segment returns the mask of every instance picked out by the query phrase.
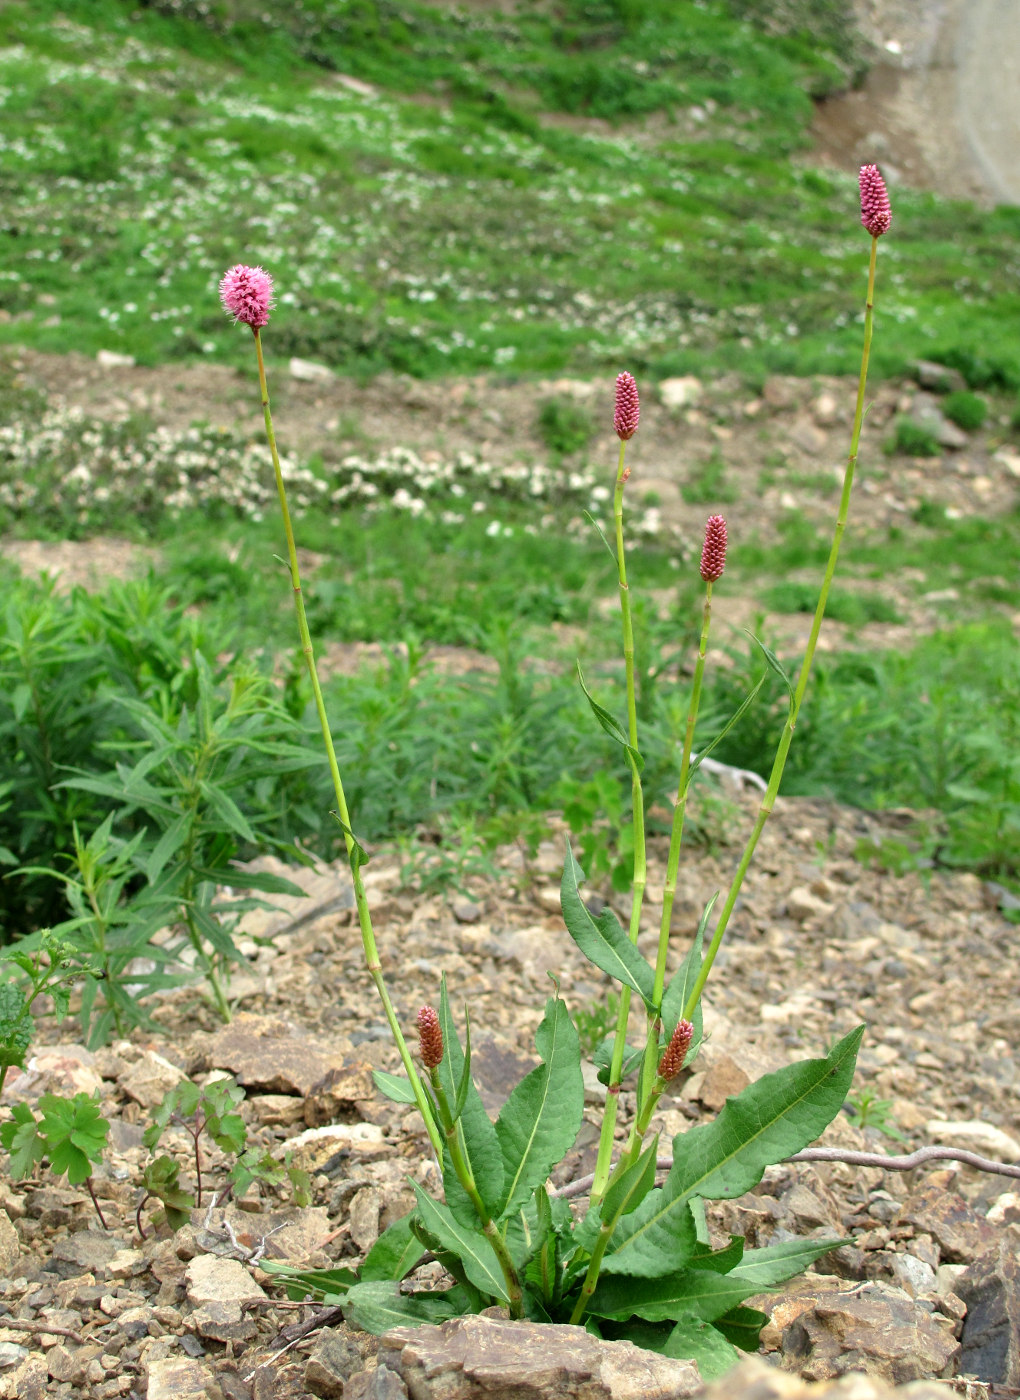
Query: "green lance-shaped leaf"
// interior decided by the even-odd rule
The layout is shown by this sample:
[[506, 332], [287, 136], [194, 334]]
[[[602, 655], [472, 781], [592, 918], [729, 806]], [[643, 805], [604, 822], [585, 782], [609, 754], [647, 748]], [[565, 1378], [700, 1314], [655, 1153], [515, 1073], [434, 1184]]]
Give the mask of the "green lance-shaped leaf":
[[754, 1285], [754, 1291], [759, 1292], [776, 1286], [799, 1274], [818, 1258], [843, 1243], [839, 1238], [806, 1240], [796, 1239], [758, 1249], [746, 1251], [733, 1273]]
[[389, 1226], [377, 1239], [369, 1251], [359, 1271], [361, 1281], [380, 1280], [400, 1280], [419, 1262], [425, 1250], [411, 1228], [415, 1212], [411, 1212]]
[[554, 996], [547, 1001], [544, 1018], [536, 1033], [536, 1046], [543, 1062], [517, 1084], [505, 1103], [495, 1126], [502, 1155], [504, 1174], [504, 1196], [499, 1213], [500, 1220], [521, 1207], [572, 1147], [583, 1121], [584, 1092], [578, 1036], [564, 1001]]
[[654, 1186], [659, 1136], [657, 1132], [651, 1141], [634, 1163], [623, 1172], [609, 1187], [600, 1207], [600, 1219], [605, 1223], [633, 1212]]
[[615, 979], [639, 994], [649, 1010], [653, 1010], [654, 971], [630, 941], [612, 910], [606, 907], [596, 920], [591, 916], [579, 893], [579, 884], [585, 877], [568, 846], [561, 884], [561, 904], [564, 921], [570, 935], [588, 960]]
[[479, 1226], [472, 1228], [461, 1225], [449, 1208], [436, 1202], [416, 1183], [412, 1182], [418, 1202], [417, 1214], [428, 1234], [438, 1241], [442, 1248], [457, 1256], [468, 1279], [483, 1293], [499, 1299], [504, 1303], [508, 1301], [504, 1277], [495, 1251]]
[[767, 667], [780, 679], [788, 694], [788, 702], [791, 715], [793, 714], [795, 703], [795, 690], [790, 677], [773, 651], [751, 632], [745, 629], [747, 635], [761, 653]]
[[650, 1321], [665, 1321], [694, 1316], [710, 1323], [730, 1311], [754, 1291], [746, 1280], [709, 1270], [686, 1268], [659, 1278], [606, 1277], [599, 1280], [588, 1309], [598, 1316], [621, 1320], [635, 1315]]
[[678, 1322], [669, 1335], [662, 1349], [662, 1354], [677, 1359], [694, 1361], [704, 1382], [709, 1382], [724, 1374], [738, 1361], [739, 1357], [734, 1347], [713, 1325], [695, 1318], [684, 1319]]
[[579, 683], [597, 721], [603, 730], [626, 751], [628, 757], [638, 774], [643, 771], [644, 761], [638, 749], [629, 743], [626, 733], [613, 715], [596, 701], [586, 686], [579, 662], [576, 667]]
[[457, 1306], [456, 1289], [449, 1292], [406, 1294], [400, 1293], [398, 1281], [373, 1280], [354, 1284], [346, 1293], [342, 1301], [345, 1316], [367, 1333], [381, 1335], [394, 1327], [429, 1323], [438, 1324], [463, 1312], [463, 1308]]
[[603, 1272], [655, 1277], [671, 1272], [677, 1265], [677, 1235], [686, 1231], [690, 1198], [728, 1199], [741, 1195], [757, 1183], [768, 1165], [784, 1160], [814, 1141], [839, 1112], [851, 1083], [864, 1027], [859, 1026], [837, 1043], [826, 1057], [802, 1062], [765, 1076], [728, 1101], [715, 1121], [676, 1136], [673, 1141], [674, 1163], [662, 1187], [652, 1192], [637, 1210], [620, 1222], [613, 1252], [603, 1263]]
[[386, 1098], [398, 1103], [412, 1104], [416, 1103], [415, 1094], [407, 1077], [380, 1070], [373, 1070], [372, 1074], [374, 1082], [377, 1088]]
[[[494, 1213], [504, 1197], [504, 1173], [502, 1153], [494, 1125], [487, 1114], [478, 1091], [469, 1075], [462, 1109], [458, 1119], [458, 1130], [461, 1134], [464, 1153], [483, 1204]], [[444, 976], [441, 987], [439, 1015], [445, 1054], [437, 1070], [447, 1099], [451, 1105], [456, 1103], [463, 1079], [465, 1059], [454, 1025]], [[444, 1154], [444, 1181], [447, 1203], [460, 1223], [468, 1227], [478, 1225], [478, 1214], [457, 1178], [447, 1150]]]

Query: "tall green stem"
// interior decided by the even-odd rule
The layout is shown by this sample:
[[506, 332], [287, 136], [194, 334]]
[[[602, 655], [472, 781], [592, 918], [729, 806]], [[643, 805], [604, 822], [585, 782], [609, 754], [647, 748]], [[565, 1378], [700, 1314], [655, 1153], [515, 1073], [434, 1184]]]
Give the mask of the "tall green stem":
[[689, 1019], [702, 994], [763, 828], [774, 807], [800, 708], [806, 691], [813, 659], [846, 525], [863, 421], [865, 392], [873, 328], [873, 309], [877, 246], [877, 237], [872, 237], [864, 329], [864, 340], [851, 442], [833, 539], [807, 646], [768, 784], [754, 826], [735, 873], [701, 969], [684, 1008], [683, 1015]]
[[[635, 652], [623, 533], [623, 491], [629, 473], [624, 466], [626, 441], [621, 439], [614, 499], [614, 516], [616, 553], [622, 621], [629, 745], [636, 754], [638, 747], [635, 669]], [[592, 1206], [601, 1200], [608, 1183], [618, 1109], [626, 1035], [630, 1006], [630, 988], [623, 986], [620, 993], [620, 1002], [610, 1066], [608, 1090], [590, 1199]], [[639, 766], [633, 753], [628, 755], [632, 774], [632, 808], [634, 859], [631, 912], [628, 932], [631, 943], [637, 944], [647, 872], [642, 788]]]
[[[702, 689], [711, 617], [712, 581], [707, 579], [701, 631], [681, 760], [677, 799], [674, 809], [664, 888], [653, 992], [654, 1006], [661, 1006], [664, 987], [667, 955], [678, 876], [679, 860], [687, 801], [691, 758]], [[649, 1018], [648, 1033], [642, 1070], [639, 1103], [646, 1096], [655, 1068], [661, 1024], [661, 1016], [652, 1013]], [[636, 1140], [633, 1129], [627, 1151], [632, 1153]]]
[[[254, 335], [261, 395], [267, 439], [271, 454], [287, 544], [289, 565], [302, 650], [305, 658], [325, 747], [348, 856], [356, 849], [350, 818], [316, 667], [300, 581], [297, 553], [282, 471], [273, 427], [260, 332], [255, 330]], [[383, 977], [365, 889], [357, 859], [351, 859], [352, 878], [366, 965], [382, 1003], [387, 1021], [437, 1157], [442, 1161], [442, 1139], [404, 1038]]]

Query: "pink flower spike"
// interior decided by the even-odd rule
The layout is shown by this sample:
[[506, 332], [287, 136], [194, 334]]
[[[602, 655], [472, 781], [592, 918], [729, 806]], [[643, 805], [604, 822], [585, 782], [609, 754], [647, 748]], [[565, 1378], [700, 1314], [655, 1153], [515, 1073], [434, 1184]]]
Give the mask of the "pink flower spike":
[[721, 577], [724, 570], [727, 545], [727, 529], [725, 519], [720, 515], [712, 515], [707, 520], [705, 530], [705, 539], [701, 556], [700, 571], [703, 581], [713, 583]]
[[891, 207], [883, 177], [875, 164], [861, 166], [859, 179], [861, 202], [861, 222], [864, 228], [876, 238], [887, 232], [891, 224]]
[[444, 1053], [444, 1043], [438, 1016], [434, 1008], [426, 1004], [419, 1011], [417, 1020], [421, 1058], [426, 1068], [430, 1070], [439, 1066], [442, 1061]]
[[254, 267], [238, 264], [226, 272], [219, 285], [220, 300], [225, 310], [234, 316], [236, 321], [247, 323], [255, 332], [268, 324], [270, 310], [273, 304], [273, 279], [259, 266]]
[[637, 430], [639, 422], [640, 407], [638, 391], [634, 378], [629, 372], [623, 372], [617, 376], [616, 385], [614, 424], [614, 429], [621, 441], [626, 441], [633, 437]]
[[693, 1039], [694, 1028], [691, 1022], [681, 1019], [678, 1023], [669, 1043], [660, 1060], [657, 1073], [661, 1079], [667, 1081], [675, 1077], [682, 1069]]

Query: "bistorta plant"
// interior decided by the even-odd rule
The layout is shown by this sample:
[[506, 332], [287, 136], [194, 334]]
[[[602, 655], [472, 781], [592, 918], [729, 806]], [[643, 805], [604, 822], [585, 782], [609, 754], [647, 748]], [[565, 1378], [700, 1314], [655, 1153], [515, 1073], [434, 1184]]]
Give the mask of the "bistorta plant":
[[[641, 756], [635, 699], [634, 644], [624, 538], [625, 452], [640, 423], [638, 387], [629, 372], [617, 378], [614, 426], [621, 443], [614, 492], [614, 553], [618, 574], [626, 685], [626, 720], [621, 724], [582, 684], [598, 724], [623, 750], [632, 780], [633, 871], [628, 929], [608, 906], [594, 917], [580, 893], [584, 875], [568, 846], [561, 883], [561, 908], [567, 932], [587, 958], [621, 987], [615, 1029], [594, 1052], [608, 1094], [593, 1179], [554, 1191], [548, 1180], [575, 1142], [585, 1105], [578, 1033], [556, 985], [535, 1038], [541, 1063], [515, 1087], [493, 1123], [472, 1078], [470, 1022], [461, 1043], [443, 977], [437, 1007], [422, 1007], [417, 1024], [422, 1075], [411, 1057], [384, 980], [361, 873], [366, 857], [351, 827], [315, 669], [283, 479], [277, 475], [299, 631], [327, 750], [352, 874], [365, 954], [407, 1076], [376, 1073], [377, 1086], [396, 1102], [416, 1103], [442, 1168], [445, 1201], [439, 1202], [416, 1184], [417, 1208], [382, 1234], [358, 1271], [289, 1274], [295, 1297], [312, 1290], [340, 1301], [351, 1321], [375, 1333], [397, 1324], [432, 1322], [502, 1304], [513, 1318], [582, 1324], [591, 1331], [697, 1361], [706, 1377], [727, 1369], [739, 1349], [756, 1350], [764, 1314], [745, 1306], [745, 1299], [796, 1274], [838, 1242], [831, 1239], [794, 1240], [750, 1250], [739, 1235], [718, 1249], [707, 1231], [704, 1201], [735, 1198], [758, 1184], [766, 1167], [803, 1149], [821, 1134], [846, 1101], [864, 1028], [857, 1026], [823, 1055], [769, 1074], [728, 1100], [716, 1119], [674, 1137], [668, 1173], [658, 1186], [659, 1134], [652, 1131], [655, 1107], [674, 1078], [695, 1059], [702, 1039], [702, 996], [763, 828], [774, 806], [805, 692], [847, 519], [861, 430], [871, 337], [877, 244], [891, 222], [889, 203], [878, 168], [866, 165], [860, 173], [861, 219], [872, 240], [861, 365], [852, 435], [832, 544], [806, 651], [795, 684], [762, 643], [763, 676], [710, 745], [694, 748], [715, 584], [724, 575], [727, 525], [719, 514], [709, 517], [699, 566], [705, 589], [703, 618], [682, 752], [654, 966], [637, 948], [646, 880]], [[746, 709], [770, 672], [782, 678], [789, 695], [788, 715], [757, 816], [705, 948], [717, 896], [709, 901], [676, 972], [666, 978], [684, 820], [692, 780], [704, 758]], [[268, 443], [277, 462], [261, 341], [272, 301], [272, 283], [260, 268], [235, 267], [222, 279], [222, 304], [253, 331]], [[445, 1291], [416, 1290], [408, 1280], [427, 1251], [444, 1264], [452, 1281]], [[629, 1005], [635, 995], [647, 1013], [643, 1044], [628, 1045]], [[631, 1125], [617, 1154], [617, 1120], [626, 1090]], [[575, 1214], [569, 1201], [588, 1187], [588, 1208]]]

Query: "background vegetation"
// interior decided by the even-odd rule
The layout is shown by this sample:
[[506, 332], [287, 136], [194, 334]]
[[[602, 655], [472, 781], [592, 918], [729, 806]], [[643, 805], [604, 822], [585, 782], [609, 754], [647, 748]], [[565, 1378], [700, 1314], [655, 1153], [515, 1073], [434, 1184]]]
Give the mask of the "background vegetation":
[[[753, 387], [770, 371], [839, 372], [856, 367], [864, 260], [852, 178], [810, 168], [810, 98], [855, 81], [869, 58], [836, 2], [568, 0], [502, 11], [384, 0], [35, 0], [0, 8], [0, 344], [128, 353], [149, 364], [192, 358], [248, 365], [249, 343], [223, 318], [214, 290], [224, 267], [240, 259], [271, 265], [281, 296], [269, 350], [321, 360], [342, 372], [531, 374], [629, 367], [646, 376], [737, 369]], [[141, 418], [114, 426], [55, 411], [21, 391], [0, 377], [0, 524], [49, 539], [115, 529], [162, 544], [158, 577], [99, 596], [61, 597], [8, 571], [0, 646], [0, 862], [52, 867], [111, 815], [140, 883], [168, 851], [189, 899], [209, 874], [263, 848], [336, 850], [325, 773], [297, 762], [218, 786], [187, 802], [209, 840], [208, 858], [170, 849], [167, 811], [186, 799], [166, 774], [136, 803], [112, 796], [125, 756], [144, 759], [156, 723], [204, 735], [244, 683], [244, 744], [297, 745], [311, 728], [307, 685], [293, 663], [289, 591], [263, 564], [279, 545], [265, 464], [257, 450], [200, 424], [178, 437]], [[571, 675], [578, 651], [604, 702], [620, 703], [615, 625], [597, 604], [613, 590], [612, 564], [598, 540], [567, 532], [600, 487], [584, 458], [595, 429], [586, 409], [554, 399], [535, 407], [549, 463], [524, 481], [475, 461], [429, 475], [412, 452], [358, 474], [291, 462], [303, 544], [324, 555], [307, 588], [316, 644], [380, 641], [390, 660], [327, 684], [360, 837], [405, 841], [411, 879], [459, 881], [508, 838], [535, 844], [546, 809], [566, 809], [580, 834], [626, 807], [627, 781], [606, 778], [605, 750]], [[1017, 552], [1020, 517], [955, 521], [925, 509], [895, 530], [855, 537], [832, 612], [852, 627], [899, 617], [894, 604], [852, 583], [913, 569], [930, 589], [956, 589], [958, 626], [891, 655], [851, 651], [821, 664], [783, 790], [925, 811], [899, 860], [961, 865], [1012, 883], [1020, 876], [1016, 643], [1001, 614], [1020, 607], [1020, 586], [996, 570]], [[1010, 407], [1020, 384], [1017, 343], [1020, 210], [984, 211], [897, 189], [895, 236], [883, 241], [883, 317], [874, 368], [892, 374], [920, 353], [961, 371], [969, 387], [944, 401], [947, 414], [969, 431]], [[672, 604], [637, 611], [648, 800], [653, 809], [673, 786], [672, 748], [686, 712], [684, 657], [698, 605], [665, 541], [651, 539], [633, 557], [633, 589], [673, 590]], [[746, 542], [727, 575], [781, 611], [809, 607], [827, 543], [793, 514], [775, 544]], [[0, 937], [61, 917], [66, 890], [38, 873], [0, 881]], [[719, 757], [760, 771], [779, 733], [781, 696], [773, 695], [728, 737]], [[744, 654], [713, 680], [702, 709], [707, 734], [753, 676]], [[423, 664], [428, 644], [470, 647], [479, 664], [452, 679]], [[692, 504], [723, 501], [723, 458], [685, 488]], [[589, 836], [585, 859], [607, 875], [627, 853]], [[903, 421], [889, 450], [928, 451]], [[533, 532], [537, 480], [547, 534]], [[700, 837], [719, 837], [710, 811]]]

